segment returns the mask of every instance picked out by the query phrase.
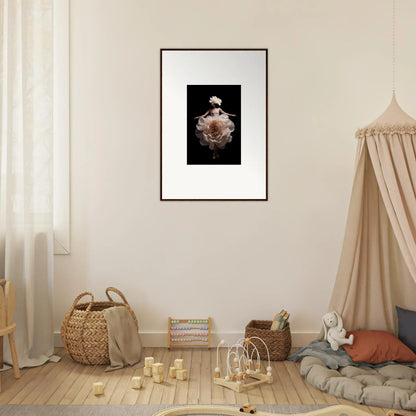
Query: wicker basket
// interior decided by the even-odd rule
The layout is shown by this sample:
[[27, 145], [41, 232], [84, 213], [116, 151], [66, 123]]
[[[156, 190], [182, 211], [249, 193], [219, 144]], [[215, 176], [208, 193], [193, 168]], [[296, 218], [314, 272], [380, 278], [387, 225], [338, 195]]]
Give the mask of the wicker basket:
[[[80, 363], [93, 365], [104, 364], [109, 364], [108, 339], [108, 334], [106, 321], [104, 317], [103, 310], [114, 306], [124, 306], [128, 309], [132, 316], [138, 330], [138, 323], [135, 314], [131, 308], [122, 292], [113, 287], [108, 287], [106, 290], [108, 301], [95, 302], [92, 293], [88, 292], [84, 292], [77, 296], [70, 309], [65, 316], [61, 328], [61, 337], [64, 345], [68, 353], [73, 360]], [[123, 303], [114, 301], [109, 293], [110, 291], [118, 294], [122, 298]], [[78, 304], [80, 299], [87, 295], [91, 296], [91, 302]]]
[[[285, 360], [289, 353], [291, 348], [291, 337], [290, 326], [288, 322], [284, 329], [278, 330], [270, 330], [273, 321], [263, 320], [252, 320], [247, 325], [245, 329], [245, 337], [260, 337], [265, 343], [269, 351], [271, 361], [280, 361]], [[251, 341], [256, 345], [259, 352], [260, 357], [263, 361], [268, 359], [267, 350], [261, 341], [255, 339]], [[249, 345], [249, 351], [251, 355], [253, 347]]]

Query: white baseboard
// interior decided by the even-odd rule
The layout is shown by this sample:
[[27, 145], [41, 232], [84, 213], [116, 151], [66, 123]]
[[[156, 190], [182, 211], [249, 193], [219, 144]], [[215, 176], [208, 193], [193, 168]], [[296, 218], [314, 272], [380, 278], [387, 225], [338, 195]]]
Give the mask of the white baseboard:
[[54, 334], [54, 346], [57, 347], [62, 347], [64, 346], [62, 341], [61, 338], [60, 331], [55, 331]]
[[[142, 342], [144, 347], [167, 347], [167, 332], [140, 332]], [[291, 333], [292, 337], [292, 347], [295, 348], [306, 346], [313, 340], [318, 338], [319, 332], [303, 331], [294, 331]], [[224, 339], [229, 346], [234, 343], [239, 339], [244, 337], [244, 332], [228, 332], [226, 333], [216, 333], [212, 334], [211, 346], [216, 346], [221, 339]], [[54, 334], [54, 339], [55, 347], [64, 347], [60, 336], [60, 332], [56, 331]]]

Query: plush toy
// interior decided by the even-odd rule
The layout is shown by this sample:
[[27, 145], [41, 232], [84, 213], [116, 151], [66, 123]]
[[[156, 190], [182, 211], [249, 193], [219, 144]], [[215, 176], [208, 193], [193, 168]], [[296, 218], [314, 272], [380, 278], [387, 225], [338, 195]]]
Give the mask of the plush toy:
[[327, 340], [334, 351], [337, 351], [341, 345], [346, 344], [352, 345], [354, 338], [353, 334], [350, 335], [349, 338], [345, 338], [346, 334], [346, 331], [343, 327], [343, 322], [341, 317], [336, 311], [332, 311], [325, 314], [322, 318], [325, 333], [324, 340]]

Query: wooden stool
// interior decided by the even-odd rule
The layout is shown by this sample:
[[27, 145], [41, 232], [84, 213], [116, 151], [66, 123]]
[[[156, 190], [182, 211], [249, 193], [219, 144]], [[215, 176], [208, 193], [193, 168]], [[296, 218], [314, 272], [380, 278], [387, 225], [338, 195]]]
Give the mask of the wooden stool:
[[[12, 322], [14, 312], [16, 305], [16, 299], [14, 287], [12, 283], [3, 279], [0, 279], [0, 333], [1, 355], [1, 365], [3, 365], [2, 355], [3, 343], [3, 336], [8, 335], [12, 359], [15, 378], [20, 378], [20, 370], [18, 365], [18, 361], [14, 336], [14, 332], [16, 328], [16, 323]], [[1, 391], [1, 376], [0, 378], [0, 393]]]

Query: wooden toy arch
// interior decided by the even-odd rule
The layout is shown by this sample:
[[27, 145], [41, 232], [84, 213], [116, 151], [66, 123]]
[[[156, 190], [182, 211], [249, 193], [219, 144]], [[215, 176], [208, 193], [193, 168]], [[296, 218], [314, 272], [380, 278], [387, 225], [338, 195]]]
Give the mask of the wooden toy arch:
[[[225, 341], [221, 341], [217, 346], [217, 362], [215, 370], [214, 383], [231, 389], [237, 392], [242, 392], [257, 385], [265, 383], [269, 384], [273, 382], [272, 372], [272, 368], [270, 364], [270, 355], [266, 344], [260, 337], [251, 337], [249, 338], [241, 338], [234, 344], [227, 347], [226, 367], [225, 376], [221, 377], [221, 372], [219, 360], [219, 348], [223, 345], [225, 345]], [[268, 364], [266, 369], [266, 373], [261, 373], [260, 355], [256, 345], [252, 342], [253, 338], [263, 343], [267, 352], [268, 360]], [[255, 353], [256, 357], [256, 362], [254, 365], [253, 357]], [[252, 353], [249, 352], [249, 344], [252, 348]]]

